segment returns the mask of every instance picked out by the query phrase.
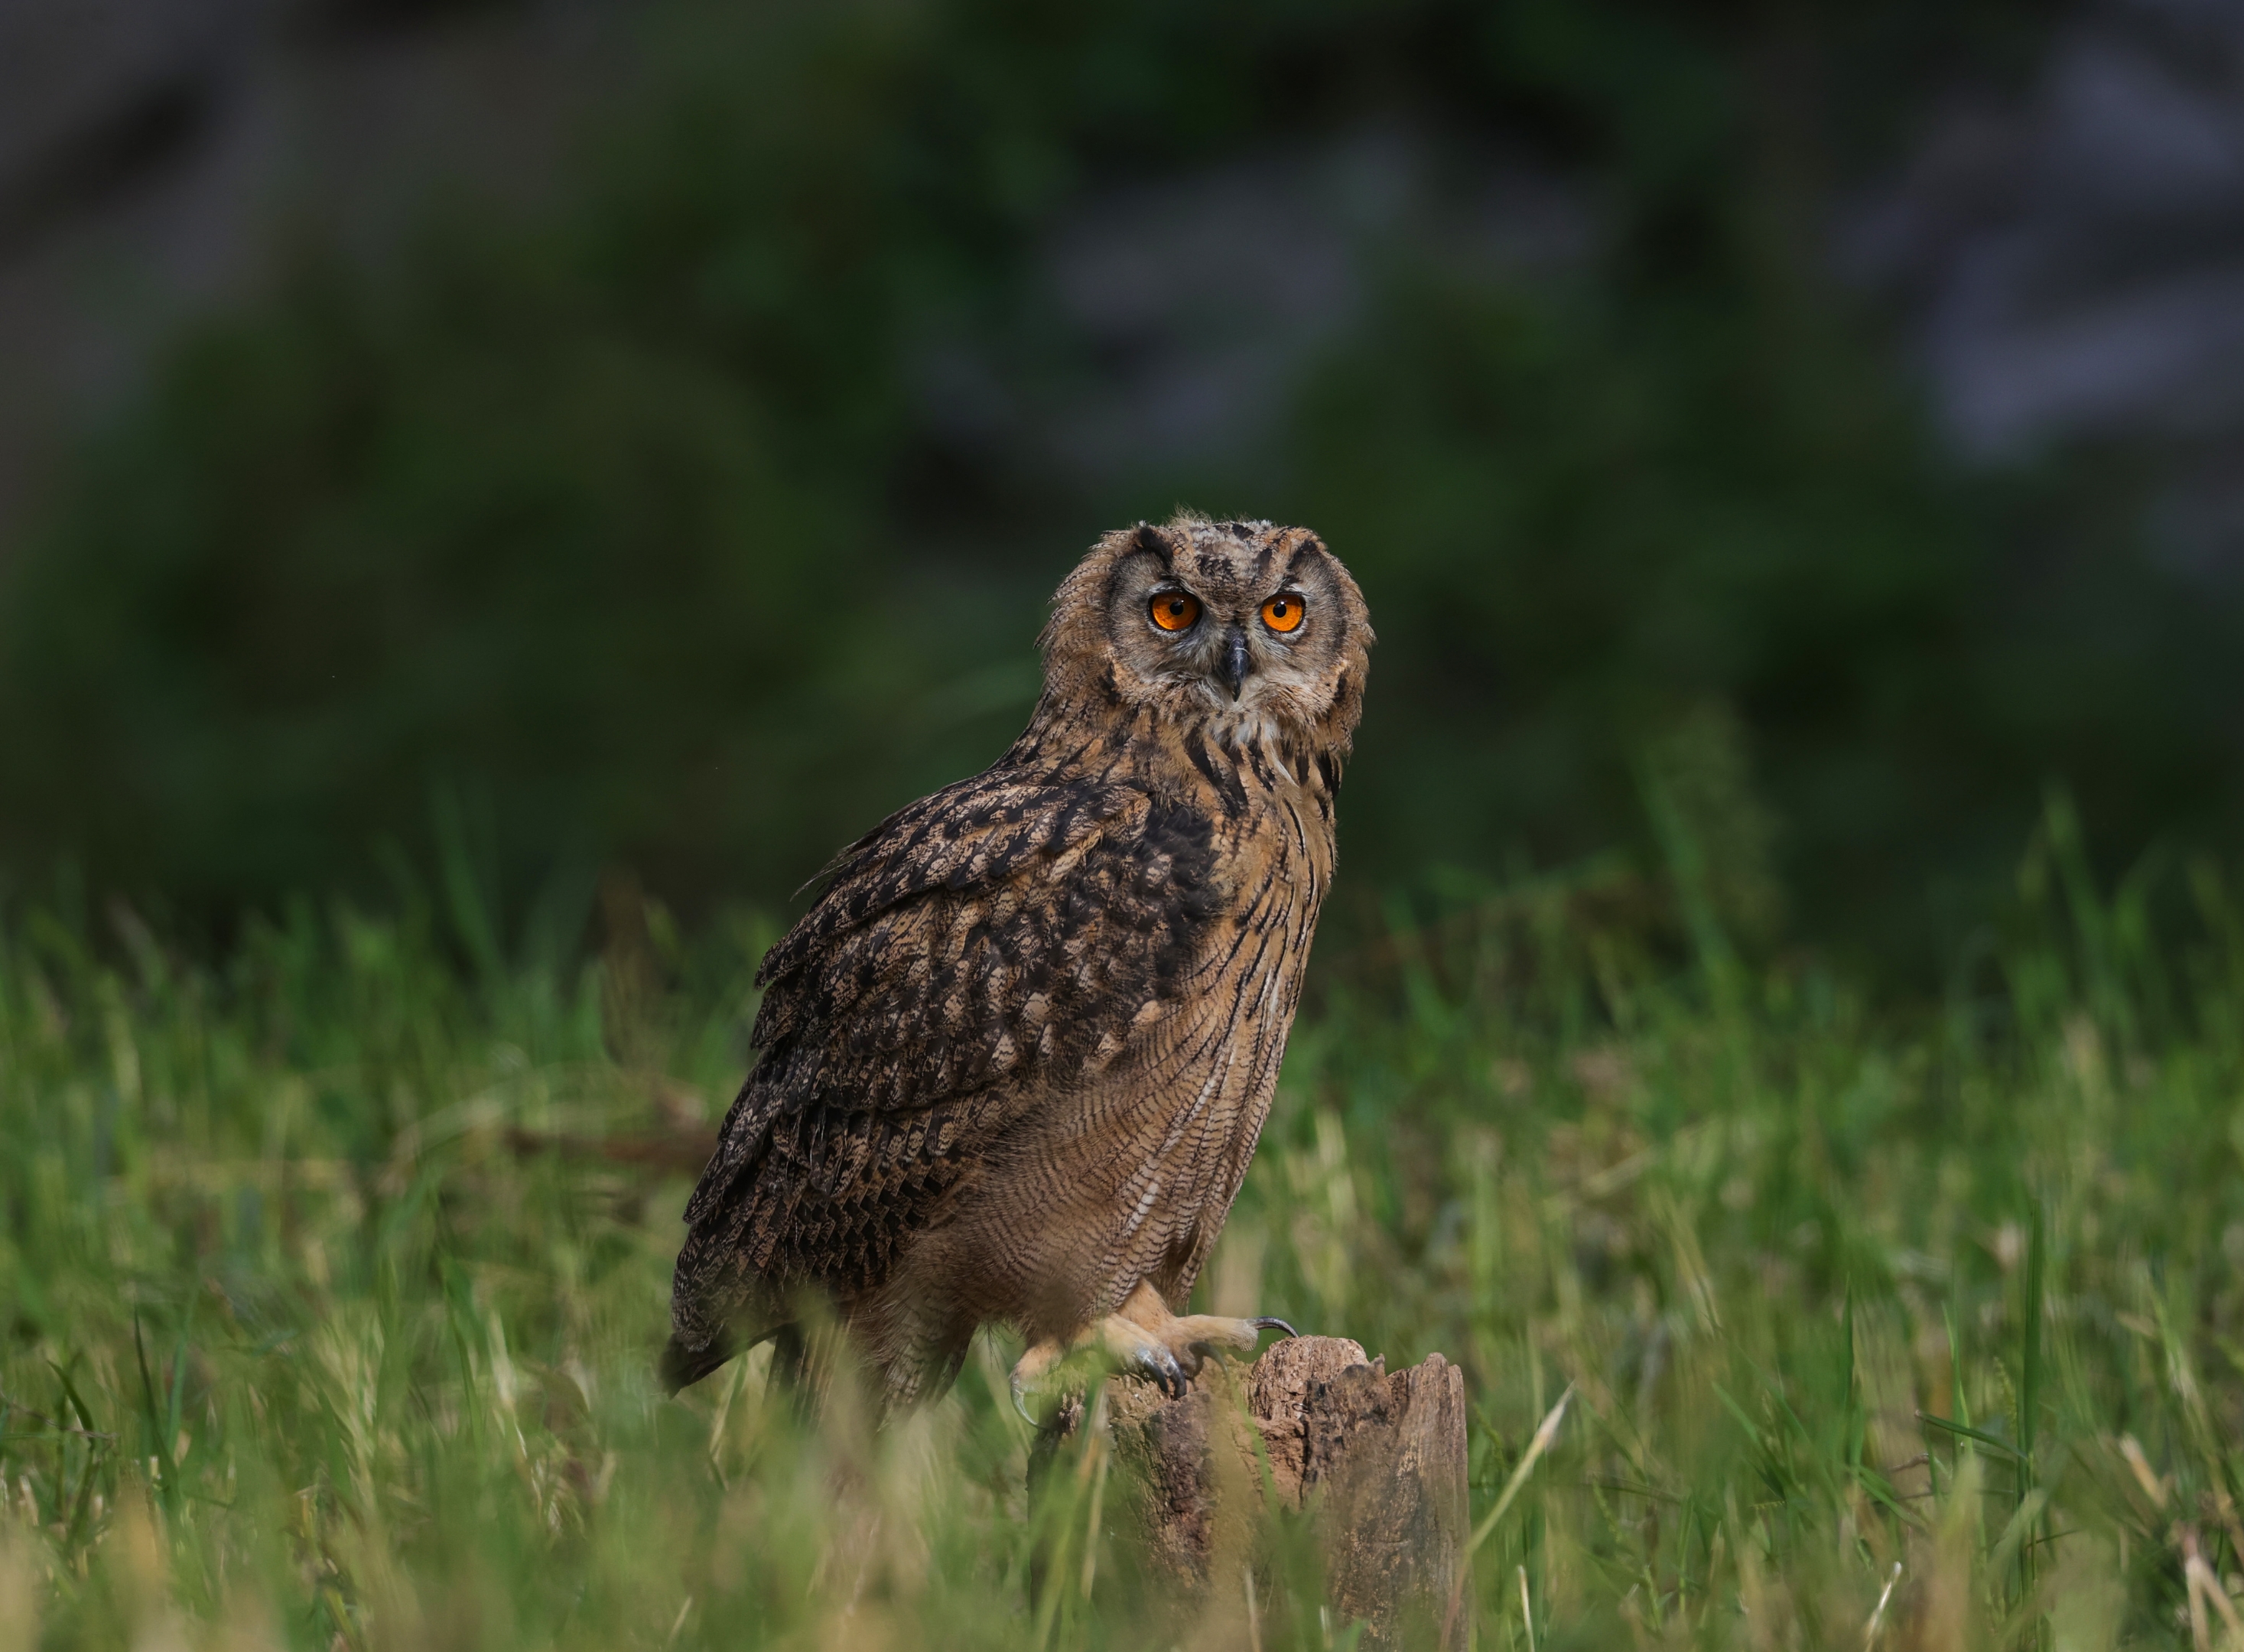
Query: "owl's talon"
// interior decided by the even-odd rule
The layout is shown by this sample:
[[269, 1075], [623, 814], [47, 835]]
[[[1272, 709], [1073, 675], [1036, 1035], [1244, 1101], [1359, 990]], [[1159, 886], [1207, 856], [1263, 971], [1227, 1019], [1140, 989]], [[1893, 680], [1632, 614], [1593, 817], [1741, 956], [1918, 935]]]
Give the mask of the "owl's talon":
[[1025, 1351], [1010, 1372], [1009, 1383], [1013, 1407], [1031, 1427], [1042, 1427], [1042, 1421], [1029, 1409], [1028, 1398], [1060, 1362], [1068, 1350], [1056, 1340], [1034, 1344]]
[[1299, 1335], [1288, 1321], [1272, 1317], [1241, 1318], [1207, 1315], [1175, 1316], [1150, 1283], [1139, 1283], [1116, 1312], [1096, 1321], [1065, 1344], [1057, 1340], [1038, 1344], [1024, 1355], [1014, 1375], [1017, 1405], [1026, 1386], [1072, 1348], [1093, 1344], [1104, 1352], [1111, 1370], [1151, 1383], [1167, 1399], [1184, 1398], [1206, 1363], [1222, 1354], [1252, 1357], [1264, 1331], [1275, 1330], [1289, 1338]]

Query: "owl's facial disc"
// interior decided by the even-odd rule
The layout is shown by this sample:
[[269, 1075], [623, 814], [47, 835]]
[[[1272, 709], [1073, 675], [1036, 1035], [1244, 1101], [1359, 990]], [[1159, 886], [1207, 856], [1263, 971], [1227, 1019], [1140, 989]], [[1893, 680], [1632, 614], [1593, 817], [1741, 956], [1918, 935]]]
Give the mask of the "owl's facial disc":
[[1312, 531], [1258, 521], [1216, 521], [1182, 512], [1160, 527], [1146, 523], [1105, 536], [1061, 586], [1041, 641], [1047, 685], [1032, 729], [1058, 718], [1146, 718], [1234, 746], [1345, 753], [1359, 717], [1372, 633], [1362, 595], [1344, 566]]
[[1283, 531], [1233, 533], [1213, 525], [1195, 525], [1189, 536], [1144, 529], [1112, 568], [1106, 592], [1107, 640], [1125, 696], [1159, 704], [1177, 715], [1225, 723], [1239, 718], [1303, 724], [1323, 714], [1332, 702], [1349, 626], [1340, 573], [1321, 545]]
[[[1218, 591], [1212, 600], [1204, 599], [1173, 572], [1163, 570], [1156, 574], [1142, 607], [1156, 640], [1155, 650], [1142, 661], [1159, 680], [1181, 686], [1218, 685], [1228, 703], [1237, 704], [1256, 665], [1246, 627], [1238, 622]], [[1125, 568], [1125, 574], [1144, 574], [1143, 568]], [[1213, 588], [1219, 582], [1202, 579]]]

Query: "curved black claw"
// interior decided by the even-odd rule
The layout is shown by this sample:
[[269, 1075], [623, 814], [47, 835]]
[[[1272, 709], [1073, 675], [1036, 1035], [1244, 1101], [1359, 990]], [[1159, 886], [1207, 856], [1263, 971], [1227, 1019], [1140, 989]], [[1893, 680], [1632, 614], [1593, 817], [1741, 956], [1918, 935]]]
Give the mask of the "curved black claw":
[[1188, 1381], [1179, 1362], [1167, 1349], [1156, 1346], [1142, 1360], [1146, 1374], [1165, 1397], [1173, 1398], [1182, 1398], [1187, 1388]]
[[1274, 1317], [1261, 1317], [1250, 1319], [1247, 1323], [1258, 1330], [1273, 1330], [1282, 1331], [1286, 1338], [1291, 1339], [1298, 1337], [1300, 1334], [1288, 1321]]

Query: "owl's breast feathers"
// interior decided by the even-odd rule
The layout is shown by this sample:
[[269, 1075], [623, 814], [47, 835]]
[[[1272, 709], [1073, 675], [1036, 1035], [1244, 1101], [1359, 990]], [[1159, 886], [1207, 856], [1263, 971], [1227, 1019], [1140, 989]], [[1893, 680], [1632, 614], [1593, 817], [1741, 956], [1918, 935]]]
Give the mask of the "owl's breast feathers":
[[1289, 1019], [1310, 929], [1331, 867], [1329, 775], [1309, 764], [1300, 785], [1267, 786], [1267, 770], [1246, 751], [1219, 740], [1166, 748], [1156, 775], [1119, 762], [1085, 765], [1080, 744], [1056, 762], [1026, 741], [996, 768], [905, 808], [839, 856], [814, 905], [766, 958], [757, 980], [767, 991], [751, 1039], [760, 1057], [725, 1121], [718, 1149], [690, 1201], [673, 1304], [679, 1338], [699, 1347], [751, 1300], [774, 1304], [802, 1283], [848, 1294], [880, 1283], [912, 1235], [931, 1225], [1026, 1107], [1085, 1086], [1138, 1049], [1183, 999], [1205, 994], [1213, 958], [1283, 964], [1276, 1011]]

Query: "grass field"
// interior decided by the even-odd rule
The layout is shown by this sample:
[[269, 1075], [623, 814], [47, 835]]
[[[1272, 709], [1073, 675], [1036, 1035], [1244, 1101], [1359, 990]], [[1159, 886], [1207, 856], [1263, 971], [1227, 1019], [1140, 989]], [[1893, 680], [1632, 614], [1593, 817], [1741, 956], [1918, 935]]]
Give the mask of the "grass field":
[[[2027, 860], [2017, 932], [1961, 960], [1943, 1007], [1882, 1016], [1811, 965], [1747, 965], [1702, 922], [1693, 947], [1633, 943], [1578, 878], [1504, 890], [1444, 924], [1324, 958], [1259, 1155], [1203, 1290], [1384, 1351], [1391, 1367], [1440, 1350], [1468, 1372], [1477, 1518], [1565, 1388], [1575, 1395], [1554, 1446], [1476, 1552], [1479, 1647], [2095, 1648], [2240, 1645], [2244, 1474], [2244, 923], [2210, 872], [2142, 877], [2105, 898], [2090, 890], [2058, 812]], [[657, 915], [590, 964], [504, 960], [458, 882], [450, 897], [386, 917], [308, 907], [247, 932], [222, 968], [186, 965], [123, 911], [78, 925], [19, 909], [0, 933], [0, 1647], [478, 1648], [1346, 1646], [1294, 1546], [1274, 1540], [1250, 1632], [1243, 1588], [1190, 1615], [1135, 1581], [1092, 1506], [1103, 1477], [1066, 1472], [1031, 1519], [1023, 1493], [1025, 1431], [1000, 1399], [1010, 1345], [982, 1346], [952, 1398], [875, 1436], [838, 1417], [817, 1432], [765, 1403], [753, 1360], [671, 1402], [651, 1378], [693, 1143], [737, 1082], [760, 926], [742, 921], [679, 944]], [[836, 1510], [843, 1478], [880, 1519]]]

